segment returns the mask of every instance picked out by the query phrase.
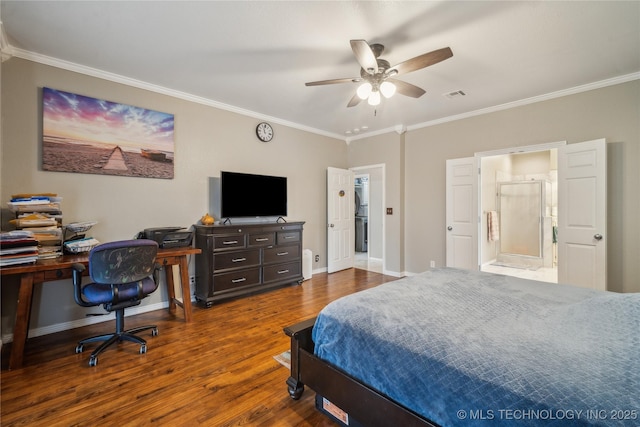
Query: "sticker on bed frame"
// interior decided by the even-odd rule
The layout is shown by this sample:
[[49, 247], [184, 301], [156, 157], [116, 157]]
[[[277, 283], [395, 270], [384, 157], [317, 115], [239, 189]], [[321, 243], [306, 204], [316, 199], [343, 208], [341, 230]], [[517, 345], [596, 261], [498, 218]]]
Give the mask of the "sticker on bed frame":
[[326, 411], [332, 415], [346, 425], [349, 425], [349, 415], [337, 406], [330, 402], [330, 401], [323, 397], [322, 407]]

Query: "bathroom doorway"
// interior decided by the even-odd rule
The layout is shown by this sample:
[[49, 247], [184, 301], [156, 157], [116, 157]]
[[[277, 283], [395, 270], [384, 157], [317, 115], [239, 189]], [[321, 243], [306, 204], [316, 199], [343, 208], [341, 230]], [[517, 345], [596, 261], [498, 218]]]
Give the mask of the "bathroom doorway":
[[496, 273], [555, 283], [558, 281], [557, 260], [557, 148], [543, 151], [528, 152], [482, 157], [481, 162], [481, 210], [483, 217], [481, 252], [481, 270]]

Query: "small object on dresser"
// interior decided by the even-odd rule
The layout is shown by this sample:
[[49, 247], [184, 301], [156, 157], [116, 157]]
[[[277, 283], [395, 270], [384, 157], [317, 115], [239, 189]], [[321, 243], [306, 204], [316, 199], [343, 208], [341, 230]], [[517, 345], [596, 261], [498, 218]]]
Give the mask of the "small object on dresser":
[[208, 213], [206, 213], [201, 219], [201, 223], [204, 225], [213, 225], [215, 221], [215, 219]]

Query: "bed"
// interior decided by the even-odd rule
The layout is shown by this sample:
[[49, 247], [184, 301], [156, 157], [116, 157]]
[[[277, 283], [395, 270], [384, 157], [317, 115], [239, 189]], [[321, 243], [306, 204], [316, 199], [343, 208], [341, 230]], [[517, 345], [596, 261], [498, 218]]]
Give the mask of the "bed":
[[410, 426], [540, 425], [549, 426], [584, 425], [640, 425], [640, 294], [624, 294], [596, 291], [481, 272], [443, 268], [388, 283], [344, 297], [327, 305], [316, 317], [284, 329], [291, 338], [291, 374], [287, 381], [290, 397], [299, 399], [306, 386], [316, 391], [316, 406], [341, 425], [385, 426], [394, 425]]

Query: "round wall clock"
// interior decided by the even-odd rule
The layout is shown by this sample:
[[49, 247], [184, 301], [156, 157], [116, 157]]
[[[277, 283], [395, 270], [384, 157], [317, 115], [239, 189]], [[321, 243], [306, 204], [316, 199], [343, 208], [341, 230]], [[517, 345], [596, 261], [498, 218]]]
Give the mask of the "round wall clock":
[[271, 125], [265, 122], [261, 122], [263, 123], [258, 124], [256, 128], [256, 134], [259, 139], [263, 142], [267, 142], [271, 141], [274, 135], [273, 129], [272, 129]]

